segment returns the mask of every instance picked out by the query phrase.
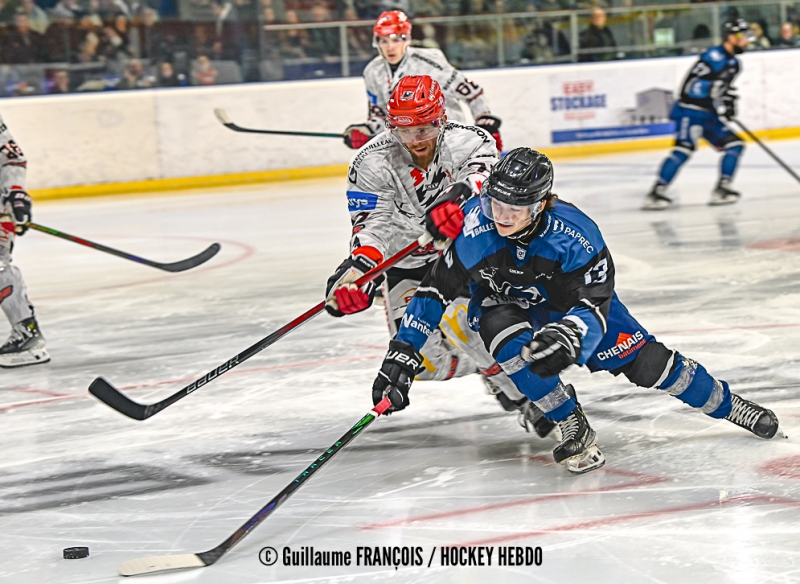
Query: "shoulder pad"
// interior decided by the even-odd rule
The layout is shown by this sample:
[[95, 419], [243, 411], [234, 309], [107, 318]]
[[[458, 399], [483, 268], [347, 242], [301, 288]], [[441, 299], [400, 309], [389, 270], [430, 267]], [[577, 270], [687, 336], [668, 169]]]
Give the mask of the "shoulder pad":
[[493, 140], [486, 131], [481, 128], [475, 126], [463, 125], [459, 123], [452, 122], [448, 122], [445, 127], [445, 140], [448, 141], [448, 133], [451, 137], [451, 140], [455, 140], [459, 144], [471, 138], [481, 140], [483, 143], [488, 144]]
[[470, 199], [464, 209], [465, 215], [463, 231], [457, 238], [454, 244], [459, 258], [467, 269], [472, 268], [484, 258], [505, 245], [503, 238], [497, 233], [494, 223], [481, 212], [479, 199], [477, 197]]
[[[434, 68], [439, 70], [443, 70], [442, 65], [434, 60], [433, 56], [428, 56], [420, 53], [422, 51], [427, 49], [417, 49], [417, 50], [410, 54], [409, 57], [411, 59], [415, 59], [421, 61]], [[428, 49], [432, 51], [436, 49]]]
[[555, 248], [563, 252], [578, 252], [574, 257], [577, 262], [577, 266], [564, 266], [564, 270], [568, 271], [585, 263], [605, 247], [605, 243], [598, 227], [590, 218], [574, 206], [557, 201], [555, 210], [546, 213], [544, 226], [538, 237], [546, 240]]
[[701, 59], [710, 65], [714, 71], [718, 71], [724, 68], [727, 62], [727, 56], [722, 46], [710, 47], [702, 56]]

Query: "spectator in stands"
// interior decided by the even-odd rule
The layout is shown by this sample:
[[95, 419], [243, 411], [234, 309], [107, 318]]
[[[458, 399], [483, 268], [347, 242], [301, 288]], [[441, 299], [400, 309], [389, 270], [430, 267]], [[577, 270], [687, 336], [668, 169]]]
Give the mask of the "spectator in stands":
[[[348, 45], [351, 57], [355, 59], [371, 59], [373, 55], [374, 50], [372, 46], [372, 34], [371, 27], [359, 26], [352, 26], [347, 28], [348, 40]], [[344, 21], [357, 21], [358, 17], [354, 8], [351, 7], [344, 9], [343, 16]]]
[[15, 16], [14, 27], [6, 33], [6, 37], [3, 41], [4, 61], [10, 64], [30, 64], [45, 61], [45, 48], [42, 35], [35, 31], [31, 30], [27, 14], [20, 12]]
[[[318, 57], [329, 57], [338, 55], [340, 52], [338, 28], [330, 27], [326, 28], [314, 28], [307, 31], [310, 39], [309, 56]], [[331, 21], [330, 14], [325, 4], [318, 0], [313, 5], [311, 11], [311, 17], [313, 22], [318, 23], [326, 23]]]
[[162, 87], [176, 87], [185, 85], [185, 75], [176, 73], [171, 62], [167, 61], [162, 61], [159, 65], [157, 82], [157, 86]]
[[[306, 57], [306, 51], [310, 44], [307, 31], [303, 29], [292, 29], [279, 32], [280, 46], [280, 51], [283, 56], [287, 58], [301, 58]], [[286, 10], [286, 24], [298, 24], [299, 20], [297, 13], [293, 10]]]
[[784, 22], [781, 27], [780, 34], [774, 46], [780, 48], [794, 48], [800, 46], [800, 41], [795, 33], [794, 27], [791, 22]]
[[52, 16], [55, 18], [74, 20], [78, 18], [82, 11], [78, 4], [78, 0], [59, 0], [59, 1], [52, 10]]
[[758, 22], [751, 22], [749, 26], [751, 32], [753, 33], [754, 39], [749, 46], [749, 50], [758, 50], [769, 49], [771, 46], [770, 40], [766, 35], [762, 25]]
[[216, 82], [217, 72], [210, 60], [205, 55], [201, 55], [197, 59], [192, 71], [192, 79], [194, 85], [214, 85]]
[[128, 21], [127, 17], [122, 14], [117, 14], [113, 23], [108, 25], [103, 28], [103, 43], [102, 52], [107, 60], [124, 60], [134, 56], [134, 52], [131, 46], [129, 38]]
[[543, 21], [540, 26], [532, 31], [524, 40], [525, 47], [522, 53], [522, 57], [532, 62], [541, 63], [552, 62], [554, 58], [565, 55], [569, 55], [571, 52], [570, 44], [563, 32], [555, 28], [550, 21]]
[[165, 60], [171, 60], [172, 56], [172, 50], [162, 34], [161, 27], [158, 21], [158, 16], [155, 10], [151, 8], [144, 8], [142, 12], [142, 21], [139, 29], [140, 43], [140, 54], [142, 58], [150, 59], [154, 61]]
[[45, 34], [50, 22], [50, 21], [45, 11], [34, 3], [34, 0], [22, 0], [21, 7], [21, 11], [27, 15], [29, 23], [31, 29], [41, 35]]
[[103, 61], [104, 57], [98, 53], [100, 41], [96, 33], [89, 31], [85, 36], [81, 43], [75, 59], [78, 63], [89, 63]]
[[142, 62], [138, 59], [131, 59], [127, 64], [122, 78], [117, 86], [117, 89], [136, 89], [149, 88], [152, 84], [152, 80], [146, 76]]
[[691, 38], [692, 44], [684, 48], [684, 54], [699, 54], [705, 52], [714, 42], [709, 28], [706, 24], [700, 23], [694, 27]]
[[537, 5], [537, 10], [542, 11], [565, 10], [573, 8], [573, 0], [538, 0]]
[[73, 19], [70, 17], [62, 16], [55, 19], [49, 26], [43, 38], [45, 55], [47, 62], [69, 62], [73, 60], [73, 55], [77, 49], [78, 41], [78, 31], [73, 25]]
[[242, 44], [245, 40], [244, 34], [236, 7], [228, 0], [212, 0], [211, 7], [214, 18], [214, 37], [212, 47], [218, 59], [239, 60]]
[[[585, 62], [610, 60], [615, 58], [616, 43], [613, 35], [610, 29], [606, 27], [607, 17], [605, 12], [601, 7], [596, 7], [591, 10], [590, 26], [579, 34], [579, 45], [580, 49], [595, 49], [590, 53], [583, 54], [579, 55], [579, 61]], [[600, 51], [595, 50], [596, 49], [607, 48], [610, 50]]]
[[69, 74], [67, 70], [59, 69], [54, 72], [49, 93], [52, 94], [64, 94], [70, 92], [69, 83]]
[[[411, 10], [416, 17], [428, 17], [444, 15], [446, 10], [442, 0], [411, 0]], [[436, 47], [429, 47], [432, 48], [439, 48], [438, 46]]]

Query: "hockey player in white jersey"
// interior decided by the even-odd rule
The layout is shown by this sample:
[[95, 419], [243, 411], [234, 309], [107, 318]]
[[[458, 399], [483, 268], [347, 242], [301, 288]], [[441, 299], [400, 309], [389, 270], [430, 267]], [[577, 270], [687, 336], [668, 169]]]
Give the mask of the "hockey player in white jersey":
[[27, 160], [22, 151], [13, 139], [6, 125], [0, 116], [0, 306], [12, 326], [10, 337], [0, 348], [0, 367], [15, 367], [49, 362], [50, 358], [45, 348], [45, 342], [35, 318], [33, 307], [28, 300], [26, 287], [19, 269], [12, 264], [11, 254], [16, 237], [24, 234], [28, 228], [27, 224], [31, 219], [31, 199], [25, 190]]
[[[373, 304], [377, 281], [357, 289], [353, 282], [377, 264], [396, 253], [429, 230], [438, 243], [456, 236], [463, 217], [459, 204], [478, 193], [483, 181], [498, 158], [494, 139], [483, 129], [448, 122], [445, 113], [445, 101], [437, 82], [428, 76], [407, 76], [401, 79], [388, 102], [387, 128], [358, 151], [349, 169], [347, 196], [352, 225], [351, 253], [328, 280], [326, 310], [335, 317], [360, 312]], [[467, 290], [464, 297], [449, 306], [442, 323], [422, 350], [425, 370], [419, 375], [419, 379], [444, 380], [481, 371], [488, 388], [508, 411], [519, 410], [521, 423], [527, 430], [532, 427], [540, 437], [547, 435], [554, 426], [513, 384], [484, 347], [480, 338], [467, 324]], [[404, 259], [386, 273], [383, 292], [391, 334], [395, 335], [407, 305], [426, 273], [440, 254], [440, 246], [429, 244]]]
[[459, 102], [463, 102], [469, 107], [476, 125], [486, 130], [495, 139], [497, 150], [502, 152], [502, 142], [499, 131], [501, 120], [491, 114], [482, 87], [467, 78], [450, 64], [442, 51], [438, 49], [410, 47], [412, 24], [401, 10], [382, 12], [373, 28], [373, 44], [380, 54], [367, 64], [363, 72], [368, 100], [368, 119], [366, 123], [353, 124], [344, 131], [345, 144], [354, 149], [360, 148], [373, 136], [382, 131], [387, 117], [387, 104], [392, 91], [401, 78], [411, 75], [427, 75], [437, 81], [445, 98], [449, 121], [454, 122], [467, 122]]

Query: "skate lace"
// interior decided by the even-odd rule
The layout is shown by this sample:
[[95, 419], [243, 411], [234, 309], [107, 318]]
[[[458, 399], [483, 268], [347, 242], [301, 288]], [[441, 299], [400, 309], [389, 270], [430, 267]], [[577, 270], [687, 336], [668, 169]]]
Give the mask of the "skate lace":
[[562, 434], [562, 441], [566, 441], [574, 438], [577, 434], [580, 427], [580, 423], [577, 417], [572, 413], [568, 418], [559, 424]]
[[728, 420], [742, 427], [751, 428], [759, 418], [762, 412], [737, 396], [734, 396], [732, 400], [732, 411], [727, 417]]

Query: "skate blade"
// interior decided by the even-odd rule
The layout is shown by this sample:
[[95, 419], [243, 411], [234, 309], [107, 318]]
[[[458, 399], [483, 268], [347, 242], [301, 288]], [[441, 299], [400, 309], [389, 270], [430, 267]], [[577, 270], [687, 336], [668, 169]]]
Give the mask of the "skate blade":
[[0, 367], [5, 368], [12, 368], [45, 363], [50, 362], [50, 357], [46, 350], [42, 349], [34, 349], [14, 354], [10, 354], [0, 355]]
[[570, 473], [575, 474], [583, 474], [602, 467], [605, 463], [605, 458], [603, 454], [595, 444], [586, 449], [583, 453], [564, 460], [562, 462]]

